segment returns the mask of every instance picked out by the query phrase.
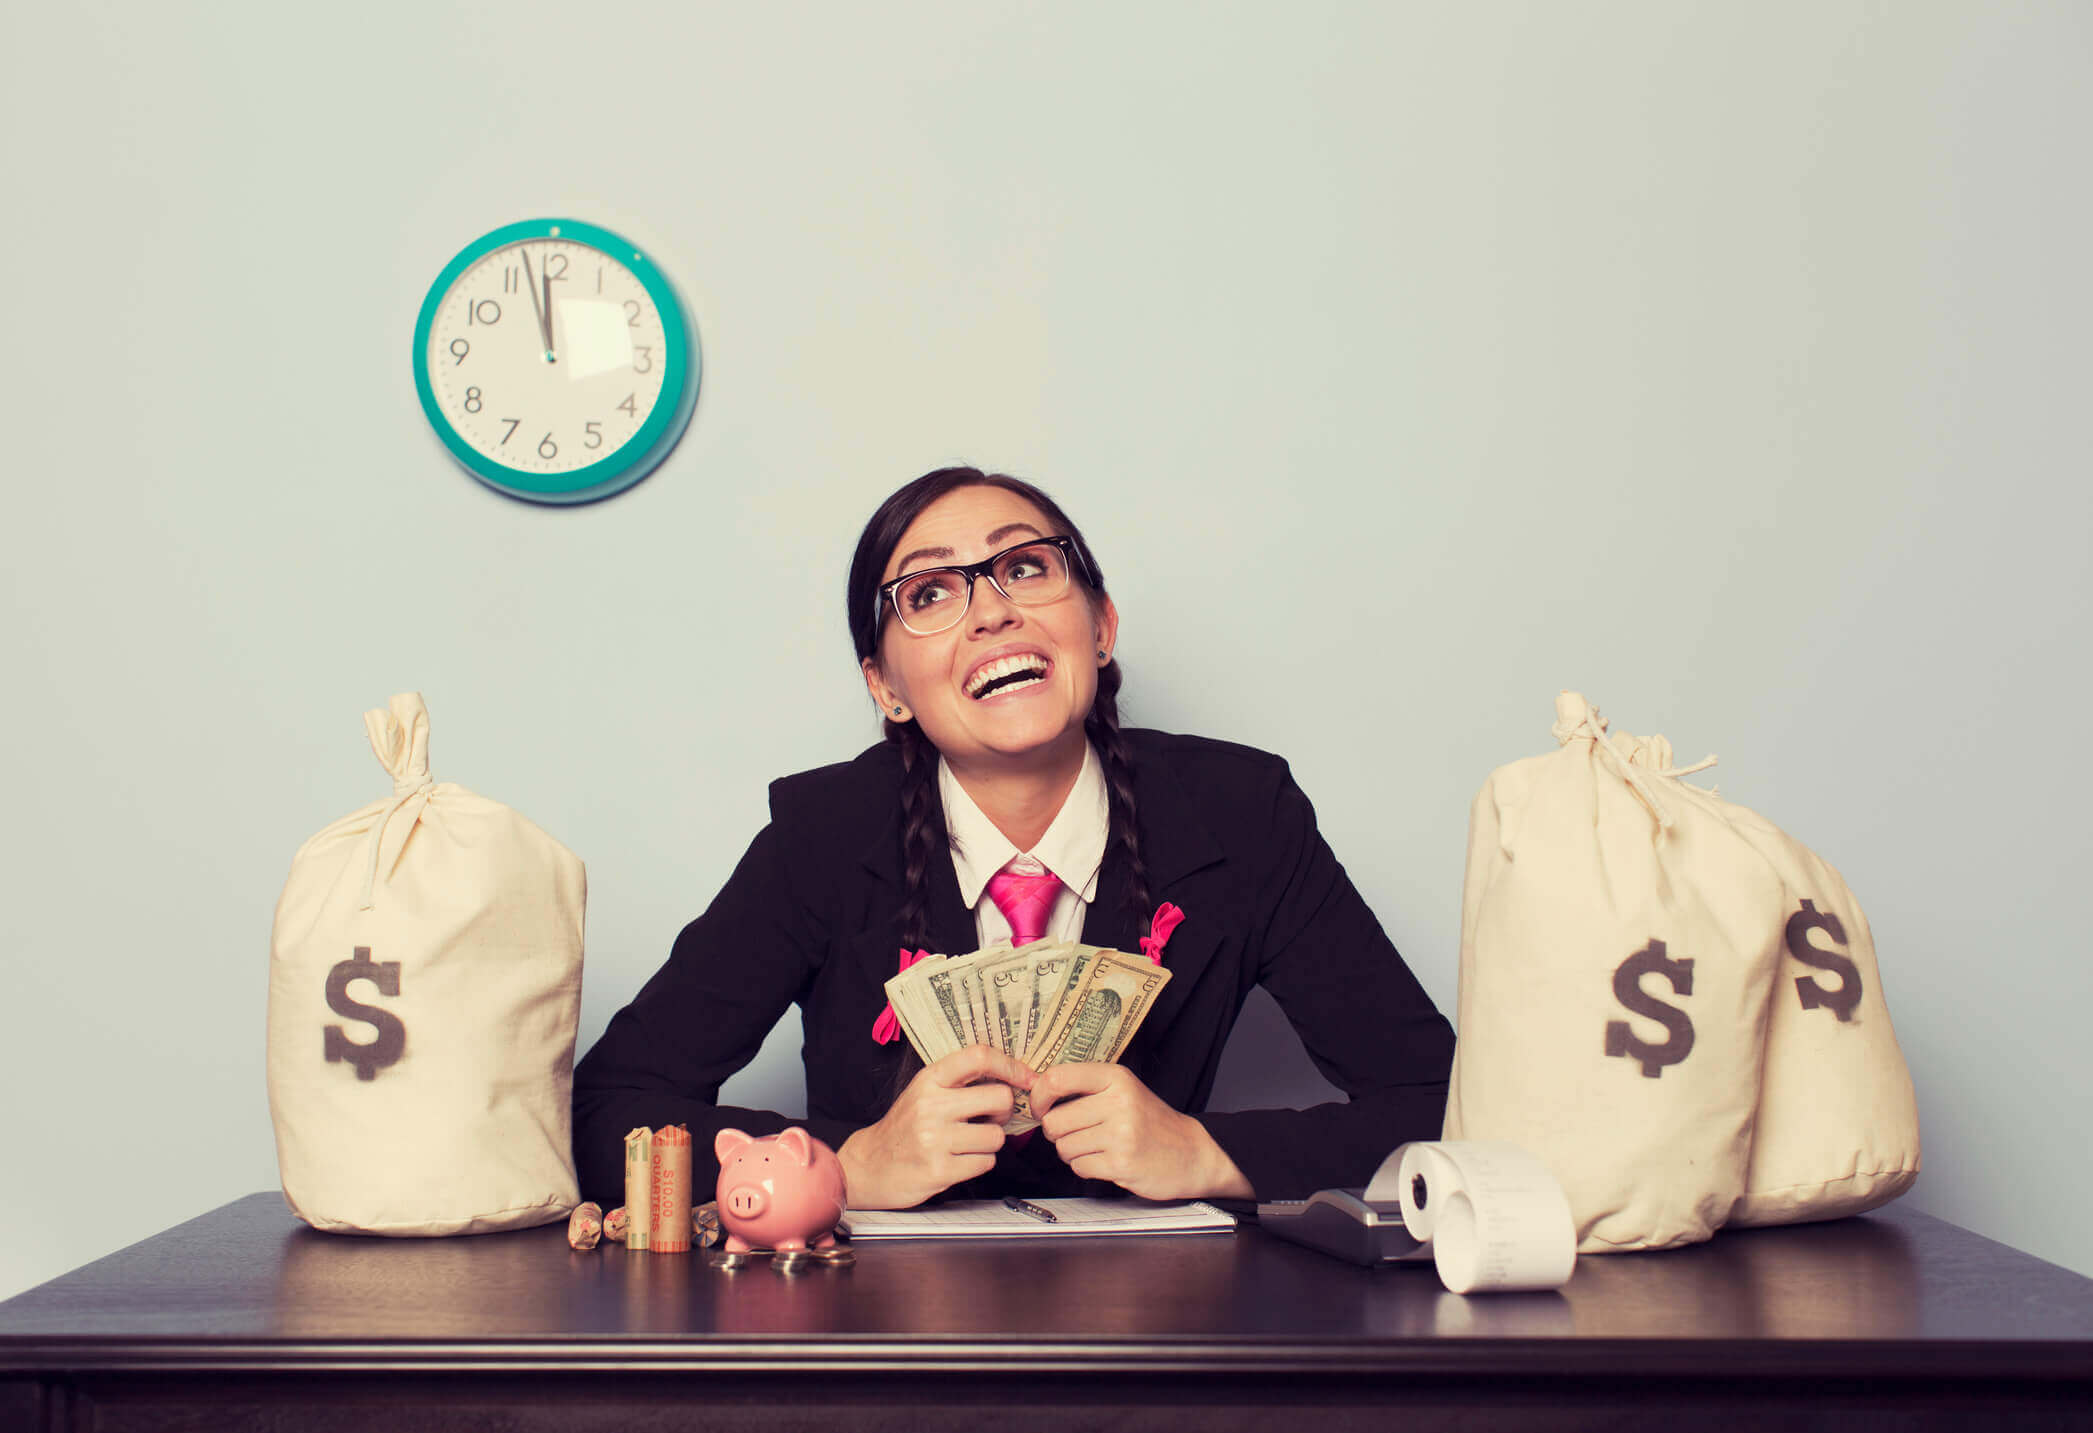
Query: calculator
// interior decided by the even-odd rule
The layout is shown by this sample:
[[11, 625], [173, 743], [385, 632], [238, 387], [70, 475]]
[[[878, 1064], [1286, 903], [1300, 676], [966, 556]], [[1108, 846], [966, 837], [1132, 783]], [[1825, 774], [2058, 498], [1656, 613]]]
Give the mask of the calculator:
[[1372, 1267], [1432, 1259], [1430, 1244], [1412, 1237], [1404, 1224], [1399, 1202], [1367, 1201], [1365, 1188], [1320, 1190], [1303, 1200], [1261, 1202], [1256, 1206], [1260, 1229], [1356, 1264]]

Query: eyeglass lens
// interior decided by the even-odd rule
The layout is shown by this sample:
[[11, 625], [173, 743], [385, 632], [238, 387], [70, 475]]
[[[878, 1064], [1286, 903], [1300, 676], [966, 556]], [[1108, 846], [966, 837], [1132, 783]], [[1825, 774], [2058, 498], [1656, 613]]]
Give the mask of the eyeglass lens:
[[[957, 569], [939, 568], [912, 575], [894, 589], [896, 607], [906, 627], [921, 635], [943, 630], [959, 621], [971, 597], [969, 578]], [[1013, 549], [998, 556], [991, 570], [994, 583], [1010, 601], [1022, 605], [1037, 605], [1057, 598], [1068, 586], [1068, 565], [1059, 547], [1042, 542]]]

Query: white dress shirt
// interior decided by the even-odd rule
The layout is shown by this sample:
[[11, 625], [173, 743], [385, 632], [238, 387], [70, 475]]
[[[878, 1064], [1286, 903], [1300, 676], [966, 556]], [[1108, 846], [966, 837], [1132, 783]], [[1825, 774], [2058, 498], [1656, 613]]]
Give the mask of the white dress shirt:
[[1072, 788], [1046, 832], [1031, 852], [1020, 852], [981, 810], [941, 757], [939, 767], [939, 785], [948, 832], [955, 838], [952, 857], [962, 900], [974, 913], [980, 946], [1013, 939], [1010, 924], [985, 889], [988, 880], [1012, 861], [1016, 871], [1031, 874], [1050, 871], [1064, 883], [1050, 912], [1044, 932], [1047, 938], [1070, 942], [1080, 941], [1085, 915], [1094, 898], [1108, 836], [1109, 806], [1102, 764], [1094, 749], [1086, 743], [1084, 763]]

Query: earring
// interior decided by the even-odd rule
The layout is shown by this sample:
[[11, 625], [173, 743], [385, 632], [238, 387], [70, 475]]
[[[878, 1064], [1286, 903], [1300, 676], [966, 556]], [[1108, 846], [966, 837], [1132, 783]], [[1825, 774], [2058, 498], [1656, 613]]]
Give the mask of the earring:
[[897, 717], [901, 716], [903, 712], [903, 706], [897, 705], [892, 708], [893, 714]]
[[1109, 654], [1103, 649], [1099, 649], [1097, 653], [1098, 658], [1102, 661], [1109, 661]]

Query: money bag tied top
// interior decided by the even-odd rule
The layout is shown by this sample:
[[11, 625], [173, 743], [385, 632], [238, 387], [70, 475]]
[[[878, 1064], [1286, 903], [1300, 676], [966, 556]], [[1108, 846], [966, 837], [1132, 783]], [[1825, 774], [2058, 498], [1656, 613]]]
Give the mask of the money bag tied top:
[[1026, 858], [1019, 856], [989, 879], [984, 888], [1011, 926], [1013, 945], [1024, 945], [1042, 938], [1055, 901], [1064, 883], [1050, 871], [1032, 874], [1013, 869]]

